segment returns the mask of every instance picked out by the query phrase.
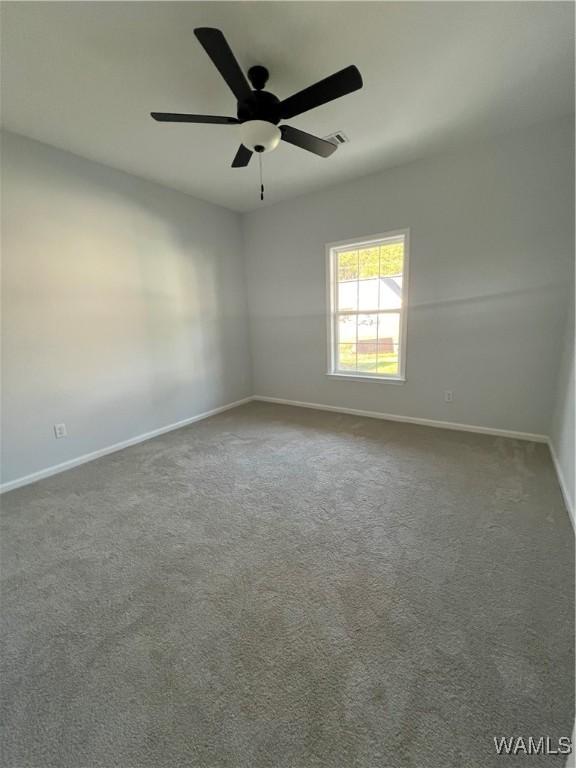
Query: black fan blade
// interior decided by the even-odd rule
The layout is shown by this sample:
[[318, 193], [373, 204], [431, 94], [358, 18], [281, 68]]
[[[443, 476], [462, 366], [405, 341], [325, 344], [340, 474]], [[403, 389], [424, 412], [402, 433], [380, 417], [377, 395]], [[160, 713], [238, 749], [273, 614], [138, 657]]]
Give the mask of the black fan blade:
[[230, 88], [238, 101], [245, 99], [251, 95], [251, 89], [246, 78], [239, 65], [222, 32], [218, 29], [202, 27], [194, 30], [195, 35]]
[[282, 140], [321, 156], [327, 157], [337, 150], [337, 145], [329, 141], [324, 140], [290, 126], [284, 125], [280, 127], [282, 135]]
[[238, 124], [238, 119], [230, 117], [205, 115], [184, 114], [174, 113], [152, 112], [151, 117], [156, 120], [162, 122], [174, 122], [197, 123], [222, 124]]
[[363, 84], [361, 75], [356, 66], [352, 65], [340, 71], [295, 94], [281, 102], [280, 107], [282, 119], [289, 119], [361, 88]]
[[236, 154], [232, 163], [232, 167], [243, 167], [247, 166], [252, 156], [253, 152], [245, 147], [243, 144], [241, 144]]

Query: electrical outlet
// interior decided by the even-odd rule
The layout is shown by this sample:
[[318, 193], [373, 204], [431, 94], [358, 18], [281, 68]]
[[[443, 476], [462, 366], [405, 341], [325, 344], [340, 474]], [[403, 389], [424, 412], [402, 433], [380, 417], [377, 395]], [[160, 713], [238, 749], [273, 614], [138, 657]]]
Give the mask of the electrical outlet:
[[54, 432], [56, 439], [67, 437], [67, 430], [66, 425], [65, 423], [61, 423], [59, 424], [55, 424], [54, 427]]
[[444, 393], [444, 402], [449, 403], [453, 402], [454, 397], [454, 393], [453, 390], [445, 390]]

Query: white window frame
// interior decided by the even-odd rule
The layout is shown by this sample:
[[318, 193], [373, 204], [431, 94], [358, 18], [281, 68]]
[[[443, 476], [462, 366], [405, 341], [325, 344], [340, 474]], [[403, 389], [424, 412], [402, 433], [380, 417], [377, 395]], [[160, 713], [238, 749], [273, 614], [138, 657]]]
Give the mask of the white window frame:
[[[406, 350], [410, 245], [409, 238], [410, 232], [408, 228], [387, 232], [362, 238], [357, 238], [326, 244], [327, 321], [327, 338], [328, 342], [327, 375], [341, 380], [368, 381], [402, 383], [406, 381]], [[382, 312], [400, 312], [400, 318], [398, 360], [398, 374], [394, 375], [366, 373], [358, 371], [340, 371], [336, 369], [337, 355], [336, 351], [337, 335], [337, 297], [336, 258], [339, 251], [364, 248], [388, 239], [398, 238], [404, 236], [404, 258], [402, 278], [402, 304], [400, 310], [378, 310]]]

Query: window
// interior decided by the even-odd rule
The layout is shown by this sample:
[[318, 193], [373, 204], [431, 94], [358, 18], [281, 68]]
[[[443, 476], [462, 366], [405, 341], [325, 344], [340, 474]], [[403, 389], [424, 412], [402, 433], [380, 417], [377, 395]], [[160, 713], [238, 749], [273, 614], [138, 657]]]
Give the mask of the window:
[[384, 380], [405, 380], [405, 348], [408, 257], [408, 231], [404, 230], [355, 241], [333, 244], [327, 247], [329, 290], [329, 374], [350, 377]]

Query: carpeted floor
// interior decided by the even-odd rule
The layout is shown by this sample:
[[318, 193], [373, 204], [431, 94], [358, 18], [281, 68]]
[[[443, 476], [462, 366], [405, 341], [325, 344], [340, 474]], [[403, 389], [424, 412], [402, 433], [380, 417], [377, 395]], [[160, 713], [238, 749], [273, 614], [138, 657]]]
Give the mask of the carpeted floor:
[[563, 765], [563, 757], [497, 757], [493, 736], [570, 736], [574, 714], [574, 538], [546, 446], [523, 442], [254, 402], [3, 496], [2, 575], [3, 645], [2, 668], [3, 761], [5, 768], [470, 768]]

